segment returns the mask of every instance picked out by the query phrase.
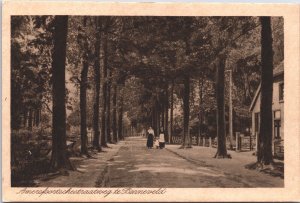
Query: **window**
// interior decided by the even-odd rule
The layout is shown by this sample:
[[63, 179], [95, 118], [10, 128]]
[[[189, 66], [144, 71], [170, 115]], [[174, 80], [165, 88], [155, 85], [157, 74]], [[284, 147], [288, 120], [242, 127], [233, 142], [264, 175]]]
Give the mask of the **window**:
[[274, 120], [280, 120], [281, 118], [281, 111], [279, 110], [275, 111], [274, 112]]
[[281, 138], [280, 134], [281, 122], [280, 120], [275, 120], [274, 123], [274, 138], [276, 139], [280, 139]]
[[279, 101], [283, 101], [284, 97], [284, 83], [280, 83], [279, 86]]
[[281, 137], [280, 133], [281, 123], [281, 111], [277, 110], [278, 111], [274, 111], [274, 138], [276, 139], [280, 139]]

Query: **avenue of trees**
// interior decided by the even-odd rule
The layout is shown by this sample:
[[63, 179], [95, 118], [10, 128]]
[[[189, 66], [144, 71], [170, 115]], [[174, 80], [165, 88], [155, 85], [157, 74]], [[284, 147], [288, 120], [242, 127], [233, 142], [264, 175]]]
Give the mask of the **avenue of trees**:
[[84, 16], [12, 16], [11, 21], [11, 112], [12, 146], [17, 143], [18, 135], [22, 130], [28, 132], [43, 131], [39, 134], [52, 136], [50, 169], [74, 169], [67, 152], [67, 141], [74, 131], [79, 139], [81, 155], [91, 157], [88, 141], [88, 130], [93, 129], [92, 149], [100, 152], [111, 143], [116, 143], [131, 133], [152, 126], [157, 134], [160, 127], [164, 128], [166, 140], [172, 142], [172, 136], [182, 135], [182, 148], [192, 148], [192, 135], [197, 135], [197, 144], [201, 137], [217, 136], [217, 147], [216, 158], [227, 158], [226, 138], [228, 134], [229, 75], [228, 70], [232, 71], [233, 88], [234, 124], [235, 131], [240, 131], [251, 127], [248, 109], [257, 88], [261, 82], [261, 126], [259, 134], [257, 161], [260, 165], [272, 164], [272, 101], [273, 67], [283, 61], [283, 19], [278, 17], [149, 17]]

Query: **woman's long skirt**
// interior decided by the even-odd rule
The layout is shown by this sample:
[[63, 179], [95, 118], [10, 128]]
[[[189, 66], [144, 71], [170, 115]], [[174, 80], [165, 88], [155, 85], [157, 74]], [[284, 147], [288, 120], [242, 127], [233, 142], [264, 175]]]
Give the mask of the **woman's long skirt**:
[[148, 148], [152, 148], [153, 146], [153, 135], [151, 134], [149, 134], [147, 140], [147, 146]]

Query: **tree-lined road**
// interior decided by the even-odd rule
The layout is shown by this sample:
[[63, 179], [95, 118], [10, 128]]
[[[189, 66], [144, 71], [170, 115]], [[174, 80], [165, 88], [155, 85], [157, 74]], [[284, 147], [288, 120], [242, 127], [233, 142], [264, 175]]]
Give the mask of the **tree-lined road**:
[[[15, 16], [11, 20], [11, 84], [12, 89], [11, 102], [11, 179], [14, 186], [28, 186], [35, 177], [63, 171], [74, 176], [77, 166], [71, 161], [77, 158], [86, 164], [85, 174], [90, 179], [77, 175], [90, 185], [108, 186], [183, 187], [223, 187], [258, 186], [253, 183], [256, 174], [244, 179], [240, 176], [248, 175], [243, 166], [257, 161], [253, 168], [268, 170], [274, 168], [272, 145], [273, 129], [272, 122], [273, 114], [272, 107], [273, 67], [283, 63], [283, 17], [215, 17], [205, 16], [201, 17], [183, 16], [171, 17], [161, 16]], [[192, 152], [192, 137], [197, 135], [200, 139], [217, 137], [217, 150], [213, 151], [214, 155], [203, 157], [203, 149], [197, 150], [195, 157], [199, 162], [192, 162], [167, 150], [147, 150], [145, 140], [141, 138], [127, 138], [125, 146], [112, 152], [119, 154], [110, 161], [108, 167], [106, 162], [109, 158], [103, 151], [111, 151], [107, 146], [123, 142], [125, 137], [142, 131], [151, 126], [155, 135], [163, 134], [168, 142], [181, 136], [181, 152]], [[232, 163], [237, 160], [227, 154], [226, 126], [228, 121], [231, 136], [236, 132], [247, 134], [252, 127], [252, 134], [258, 133], [257, 146], [257, 160], [249, 162], [248, 157], [236, 165], [243, 174], [236, 170], [232, 172]], [[261, 104], [257, 127], [251, 126], [251, 116], [248, 109], [260, 83]], [[231, 119], [227, 120], [228, 91], [232, 89], [229, 115]], [[73, 150], [67, 150], [67, 141], [79, 140]], [[51, 157], [41, 153], [41, 148], [51, 152]], [[226, 71], [231, 71], [232, 75], [229, 86]], [[224, 167], [229, 165], [228, 172], [224, 173]], [[84, 185], [80, 181], [71, 186]], [[28, 161], [28, 151], [31, 157], [33, 161]], [[104, 172], [99, 172], [101, 167], [105, 168]], [[91, 161], [83, 160], [87, 156]], [[206, 166], [207, 161], [213, 166]], [[223, 167], [215, 167], [219, 163]]]

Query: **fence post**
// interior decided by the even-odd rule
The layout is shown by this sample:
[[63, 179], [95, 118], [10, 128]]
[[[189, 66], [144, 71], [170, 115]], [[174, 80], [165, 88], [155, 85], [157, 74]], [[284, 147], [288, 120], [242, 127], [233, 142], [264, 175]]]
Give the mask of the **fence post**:
[[240, 145], [239, 147], [240, 143], [240, 133], [238, 132], [236, 132], [236, 150], [238, 153], [240, 149]]

